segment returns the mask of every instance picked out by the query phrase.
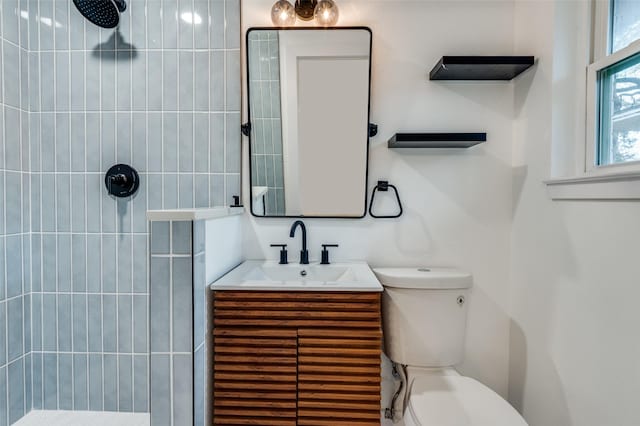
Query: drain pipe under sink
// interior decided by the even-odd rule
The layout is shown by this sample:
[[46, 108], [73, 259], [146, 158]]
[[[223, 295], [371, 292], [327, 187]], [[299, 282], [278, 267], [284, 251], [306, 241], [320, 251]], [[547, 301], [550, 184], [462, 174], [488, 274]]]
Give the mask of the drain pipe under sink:
[[[384, 409], [384, 415], [385, 419], [391, 419], [395, 423], [399, 422], [403, 417], [407, 384], [407, 375], [404, 366], [396, 363], [392, 361], [392, 372], [393, 378], [399, 382], [398, 387], [392, 399], [389, 407]], [[401, 403], [398, 410], [398, 399]]]

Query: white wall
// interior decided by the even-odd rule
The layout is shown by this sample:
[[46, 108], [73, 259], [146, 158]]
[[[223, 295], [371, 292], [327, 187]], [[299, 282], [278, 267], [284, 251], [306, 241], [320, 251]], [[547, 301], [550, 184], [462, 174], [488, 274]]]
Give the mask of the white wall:
[[213, 219], [206, 221], [206, 283], [212, 283], [240, 264], [243, 260], [242, 231], [243, 225], [242, 216], [233, 215], [226, 217]]
[[[379, 177], [388, 179], [399, 188], [406, 214], [398, 220], [307, 220], [311, 258], [319, 258], [320, 243], [340, 243], [333, 259], [364, 259], [374, 266], [407, 265], [452, 265], [471, 271], [476, 279], [470, 310], [466, 359], [460, 371], [482, 381], [503, 395], [507, 393], [509, 318], [507, 313], [512, 207], [511, 163], [512, 153], [513, 85], [508, 83], [445, 83], [428, 81], [428, 72], [443, 54], [511, 54], [513, 43], [513, 4], [509, 2], [461, 1], [453, 2], [340, 0], [341, 25], [366, 25], [373, 29], [373, 58], [372, 121], [380, 125], [380, 134], [371, 141], [370, 168], [370, 188]], [[488, 143], [468, 150], [435, 151], [431, 150], [395, 151], [387, 149], [386, 142], [396, 131], [488, 131]], [[245, 229], [245, 253], [247, 258], [277, 258], [278, 251], [269, 247], [269, 243], [288, 243], [292, 260], [297, 258], [299, 240], [289, 240], [288, 233], [292, 220], [250, 218]], [[272, 0], [243, 0], [243, 27], [271, 25], [269, 15]], [[245, 166], [244, 193], [248, 197], [248, 174]]]
[[553, 174], [564, 174], [572, 165], [561, 158], [571, 152], [571, 144], [580, 140], [572, 128], [572, 117], [582, 113], [577, 104], [567, 105], [580, 98], [584, 85], [576, 84], [584, 70], [580, 65], [585, 26], [577, 17], [584, 16], [585, 2], [517, 2], [515, 8], [516, 50], [533, 54], [540, 59], [536, 71], [519, 81], [515, 86], [514, 169], [514, 215], [512, 245], [511, 325], [509, 387], [510, 401], [521, 410], [531, 426], [629, 426], [638, 424], [638, 399], [640, 395], [640, 341], [638, 337], [640, 282], [637, 265], [640, 252], [640, 202], [559, 202], [550, 200], [541, 182]]

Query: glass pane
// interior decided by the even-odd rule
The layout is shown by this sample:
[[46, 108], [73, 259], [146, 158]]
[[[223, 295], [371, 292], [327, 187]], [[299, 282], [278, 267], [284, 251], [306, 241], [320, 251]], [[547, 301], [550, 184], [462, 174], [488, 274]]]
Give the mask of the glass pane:
[[640, 53], [599, 72], [599, 101], [600, 106], [599, 121], [599, 138], [597, 164], [604, 165], [622, 163], [633, 161], [640, 161]]
[[640, 39], [640, 1], [636, 0], [612, 0], [611, 27], [611, 52], [615, 52], [627, 46], [636, 40]]

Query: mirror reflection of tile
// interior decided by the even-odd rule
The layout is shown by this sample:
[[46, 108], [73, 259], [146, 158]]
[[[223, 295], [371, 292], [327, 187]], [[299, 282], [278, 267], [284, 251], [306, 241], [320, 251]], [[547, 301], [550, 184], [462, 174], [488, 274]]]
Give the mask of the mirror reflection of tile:
[[283, 150], [281, 109], [279, 37], [277, 31], [262, 31], [252, 33], [249, 42], [255, 45], [249, 51], [251, 56], [250, 63], [254, 65], [250, 73], [251, 97], [251, 121], [256, 142], [251, 156], [252, 166], [252, 182], [257, 186], [267, 188], [261, 208], [265, 209], [259, 213], [269, 216], [280, 216], [286, 214], [284, 191]]

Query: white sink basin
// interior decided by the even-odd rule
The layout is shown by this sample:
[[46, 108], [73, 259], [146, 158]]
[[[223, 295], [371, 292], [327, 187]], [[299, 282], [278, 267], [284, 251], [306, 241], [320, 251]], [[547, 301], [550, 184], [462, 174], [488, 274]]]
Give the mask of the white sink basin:
[[337, 263], [329, 265], [322, 265], [315, 263], [308, 265], [291, 264], [281, 265], [274, 261], [259, 261], [251, 260], [243, 263], [211, 285], [211, 290], [251, 290], [274, 291], [376, 291], [381, 292], [383, 288], [366, 262]]

